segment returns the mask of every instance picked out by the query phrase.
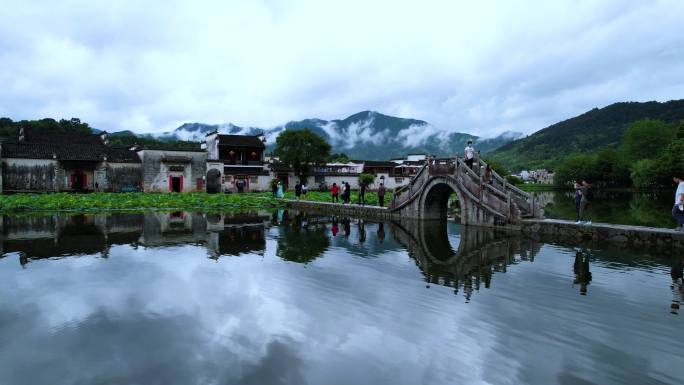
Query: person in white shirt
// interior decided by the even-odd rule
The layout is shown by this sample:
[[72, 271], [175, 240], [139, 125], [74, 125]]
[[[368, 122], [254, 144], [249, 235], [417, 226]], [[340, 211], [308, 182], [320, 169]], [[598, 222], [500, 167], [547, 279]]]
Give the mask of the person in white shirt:
[[675, 195], [674, 204], [672, 211], [672, 218], [676, 221], [678, 226], [674, 230], [680, 231], [684, 231], [684, 180], [680, 177], [673, 177], [673, 181], [677, 184], [677, 187]]
[[472, 169], [474, 160], [475, 149], [472, 145], [473, 143], [470, 139], [467, 143], [467, 145], [464, 150], [464, 156], [465, 162], [468, 166], [468, 167]]

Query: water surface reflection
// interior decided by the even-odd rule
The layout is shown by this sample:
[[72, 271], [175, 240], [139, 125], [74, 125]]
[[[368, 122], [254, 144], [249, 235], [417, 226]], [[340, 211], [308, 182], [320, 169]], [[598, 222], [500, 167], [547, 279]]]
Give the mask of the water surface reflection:
[[282, 210], [236, 214], [161, 213], [3, 218], [0, 266], [0, 384], [142, 383], [147, 384], [437, 384], [524, 383], [528, 384], [609, 383], [678, 383], [683, 374], [684, 347], [676, 337], [684, 325], [678, 312], [682, 297], [682, 261], [637, 252], [543, 243], [483, 230], [466, 229], [452, 222], [406, 222], [378, 223], [356, 218], [315, 216], [302, 212]]

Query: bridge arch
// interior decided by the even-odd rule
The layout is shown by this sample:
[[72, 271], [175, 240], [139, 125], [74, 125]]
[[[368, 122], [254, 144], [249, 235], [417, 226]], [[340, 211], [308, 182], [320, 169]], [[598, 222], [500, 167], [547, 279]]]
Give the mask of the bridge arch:
[[421, 219], [446, 219], [448, 211], [448, 200], [452, 193], [456, 193], [459, 203], [461, 211], [460, 216], [462, 224], [466, 224], [466, 220], [468, 217], [468, 206], [462, 191], [458, 187], [454, 178], [448, 177], [434, 177], [426, 184], [422, 192], [418, 201], [419, 206], [418, 208], [421, 215]]

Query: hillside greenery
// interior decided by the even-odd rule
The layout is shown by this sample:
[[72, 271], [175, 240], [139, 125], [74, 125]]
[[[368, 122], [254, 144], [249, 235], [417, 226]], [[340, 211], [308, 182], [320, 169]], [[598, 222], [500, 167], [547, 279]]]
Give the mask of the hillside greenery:
[[[646, 119], [656, 120], [675, 125], [684, 118], [684, 100], [676, 100], [663, 103], [655, 102], [640, 103], [636, 102], [616, 103], [600, 109], [596, 108], [576, 117], [552, 125], [523, 138], [505, 144], [487, 155], [492, 159], [499, 161], [513, 171], [544, 168], [553, 170], [567, 157], [582, 154], [596, 156], [598, 152], [605, 148], [617, 149], [623, 145], [623, 136], [629, 124]], [[629, 156], [638, 157], [641, 150], [646, 151], [650, 143], [646, 148], [638, 149]], [[658, 138], [653, 138], [653, 146], [663, 144]]]
[[554, 182], [559, 186], [567, 186], [575, 180], [584, 179], [590, 183], [602, 186], [632, 186], [643, 189], [653, 188], [672, 185], [672, 176], [684, 177], [684, 120], [678, 126], [662, 121], [646, 119], [632, 123], [625, 129], [623, 140], [617, 148], [605, 147], [594, 153], [577, 153], [568, 155], [558, 163], [555, 171]]
[[10, 118], [2, 117], [0, 120], [0, 138], [7, 140], [17, 140], [19, 135], [20, 128], [31, 129], [40, 132], [59, 134], [68, 133], [72, 133], [91, 134], [91, 128], [87, 123], [81, 122], [79, 118], [63, 119], [58, 121], [54, 119], [48, 118], [37, 120], [28, 120], [14, 121]]

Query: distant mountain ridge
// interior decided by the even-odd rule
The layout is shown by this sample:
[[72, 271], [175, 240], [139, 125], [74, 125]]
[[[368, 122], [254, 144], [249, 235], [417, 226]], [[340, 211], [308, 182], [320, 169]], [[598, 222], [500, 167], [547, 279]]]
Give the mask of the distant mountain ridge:
[[468, 140], [474, 140], [478, 149], [483, 153], [489, 152], [510, 141], [522, 137], [521, 133], [507, 132], [494, 138], [482, 139], [474, 135], [463, 133], [449, 133], [439, 130], [425, 121], [391, 116], [372, 111], [362, 111], [343, 119], [327, 120], [313, 118], [289, 122], [272, 128], [242, 127], [230, 123], [224, 124], [186, 123], [172, 131], [155, 134], [141, 134], [144, 136], [166, 141], [184, 140], [189, 141], [202, 141], [207, 133], [215, 131], [224, 134], [236, 134], [247, 135], [266, 134], [268, 148], [272, 149], [279, 134], [285, 130], [296, 130], [309, 128], [327, 140], [333, 146], [332, 153], [344, 153], [355, 159], [382, 160], [405, 155], [409, 153], [427, 153], [439, 156], [447, 156], [458, 152], [460, 153]]
[[488, 155], [513, 170], [544, 168], [553, 169], [558, 162], [569, 154], [593, 152], [605, 147], [614, 147], [620, 145], [625, 128], [635, 121], [646, 119], [655, 119], [664, 121], [668, 123], [676, 123], [684, 119], [684, 100], [674, 100], [666, 102], [625, 102], [615, 103], [602, 108], [596, 108], [575, 117], [565, 120], [542, 129], [526, 137], [515, 140], [505, 144]]

